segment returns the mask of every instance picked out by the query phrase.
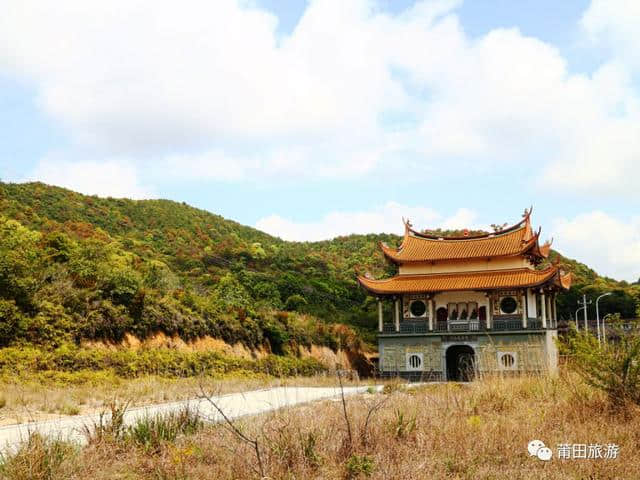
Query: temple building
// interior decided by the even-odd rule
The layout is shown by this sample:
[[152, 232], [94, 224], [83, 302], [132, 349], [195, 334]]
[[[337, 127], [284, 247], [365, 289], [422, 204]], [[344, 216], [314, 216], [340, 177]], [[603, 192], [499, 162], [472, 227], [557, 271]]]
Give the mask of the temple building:
[[539, 244], [540, 230], [533, 232], [531, 225], [531, 210], [525, 210], [522, 220], [513, 226], [491, 233], [471, 236], [466, 229], [461, 237], [444, 237], [418, 232], [406, 220], [403, 243], [396, 249], [381, 243], [380, 247], [387, 260], [397, 266], [398, 273], [390, 278], [375, 280], [368, 275], [358, 276], [359, 284], [378, 299], [378, 314], [379, 373], [383, 376], [399, 376], [415, 380], [468, 380], [477, 375], [498, 372], [512, 374], [528, 372], [549, 372], [557, 369], [558, 355], [556, 344], [557, 332], [556, 294], [560, 289], [569, 289], [571, 277], [549, 262], [550, 242]]

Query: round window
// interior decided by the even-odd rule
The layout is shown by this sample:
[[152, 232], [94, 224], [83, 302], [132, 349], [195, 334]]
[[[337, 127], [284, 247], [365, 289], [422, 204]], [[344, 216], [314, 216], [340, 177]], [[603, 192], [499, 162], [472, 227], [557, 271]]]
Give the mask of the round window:
[[410, 311], [412, 316], [415, 317], [423, 317], [426, 311], [426, 306], [424, 301], [420, 300], [416, 300], [410, 303]]
[[408, 361], [410, 368], [415, 369], [416, 369], [420, 368], [422, 363], [422, 359], [417, 355], [410, 355]]
[[513, 355], [509, 353], [504, 353], [501, 357], [502, 366], [506, 368], [512, 368], [515, 364], [515, 359]]
[[503, 313], [510, 314], [515, 312], [517, 308], [517, 301], [512, 297], [504, 297], [500, 302], [500, 309]]

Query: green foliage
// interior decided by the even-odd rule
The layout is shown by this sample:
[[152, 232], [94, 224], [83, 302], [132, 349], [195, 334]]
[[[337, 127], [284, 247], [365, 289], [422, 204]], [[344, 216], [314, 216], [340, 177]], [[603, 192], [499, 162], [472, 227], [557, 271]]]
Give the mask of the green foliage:
[[[207, 335], [252, 347], [266, 347], [277, 353], [295, 352], [299, 345], [321, 344], [334, 349], [375, 342], [376, 305], [355, 282], [355, 267], [379, 276], [395, 274], [396, 267], [384, 261], [377, 245], [381, 241], [396, 246], [402, 239], [394, 235], [351, 235], [320, 242], [287, 242], [188, 205], [164, 200], [134, 200], [91, 197], [39, 183], [0, 185], [0, 346], [30, 342], [55, 347], [69, 341], [98, 340], [120, 342], [129, 331], [142, 339], [159, 331], [188, 340]], [[557, 301], [562, 318], [571, 317], [579, 295], [615, 291], [600, 302], [601, 314], [620, 312], [626, 318], [634, 315], [640, 296], [640, 285], [630, 285], [600, 277], [585, 265], [552, 253], [563, 268], [574, 273], [574, 287]], [[350, 328], [336, 328], [341, 323]]]
[[293, 294], [286, 299], [285, 305], [285, 309], [289, 311], [299, 311], [308, 303], [303, 296], [298, 294]]
[[45, 349], [33, 346], [11, 347], [0, 349], [0, 375], [18, 375], [44, 372], [113, 371], [118, 377], [133, 378], [143, 375], [156, 375], [171, 378], [203, 375], [218, 376], [241, 371], [278, 377], [298, 376], [311, 376], [325, 371], [326, 367], [313, 358], [300, 358], [289, 356], [269, 355], [260, 359], [253, 360], [227, 356], [215, 351], [182, 351], [165, 348], [142, 349], [138, 350], [124, 349], [113, 350], [77, 347], [73, 344], [64, 344], [54, 349]]
[[236, 307], [245, 307], [250, 305], [251, 300], [245, 288], [232, 273], [227, 273], [220, 279], [216, 288], [218, 300], [226, 305]]
[[127, 429], [125, 439], [129, 440], [148, 451], [155, 452], [159, 452], [164, 443], [173, 443], [179, 435], [190, 435], [202, 428], [203, 423], [197, 412], [187, 407], [179, 411], [143, 417]]
[[395, 410], [395, 416], [393, 426], [393, 430], [394, 436], [398, 439], [404, 438], [410, 434], [415, 430], [416, 426], [416, 415], [407, 416], [404, 412], [400, 410]]
[[43, 301], [38, 306], [38, 314], [25, 320], [25, 339], [33, 343], [55, 347], [62, 343], [71, 341], [76, 327], [72, 317], [67, 313], [62, 305], [52, 303], [48, 301]]
[[25, 327], [24, 322], [24, 317], [13, 300], [4, 300], [0, 299], [0, 347], [6, 346], [22, 336]]
[[16, 221], [0, 216], [0, 291], [5, 299], [11, 300], [26, 310], [30, 310], [32, 297], [38, 286], [36, 273], [41, 261], [41, 257], [38, 245], [40, 234], [26, 228]]
[[629, 403], [640, 405], [640, 332], [636, 324], [631, 329], [623, 328], [618, 315], [618, 320], [613, 327], [613, 333], [607, 341], [600, 344], [593, 334], [573, 330], [569, 338], [566, 352], [573, 356], [573, 366], [589, 384], [606, 392], [610, 401], [614, 407], [620, 408]]
[[346, 479], [354, 479], [362, 475], [367, 477], [371, 476], [374, 470], [375, 466], [373, 459], [367, 455], [359, 455], [353, 454], [348, 459], [345, 465], [346, 475]]

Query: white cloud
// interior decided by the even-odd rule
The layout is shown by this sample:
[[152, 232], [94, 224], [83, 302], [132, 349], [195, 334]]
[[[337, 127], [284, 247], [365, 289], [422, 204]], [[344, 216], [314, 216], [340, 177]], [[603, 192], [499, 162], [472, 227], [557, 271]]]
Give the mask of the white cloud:
[[640, 68], [640, 50], [638, 46], [640, 42], [640, 2], [633, 0], [593, 0], [583, 15], [581, 22], [582, 26], [590, 36], [591, 40], [598, 44], [604, 45], [609, 48], [611, 54], [636, 68]]
[[79, 192], [90, 195], [96, 195], [104, 197], [124, 197], [137, 199], [154, 197], [153, 192], [150, 188], [141, 185], [135, 167], [124, 162], [118, 161], [104, 161], [100, 162], [82, 161], [75, 162], [44, 158], [36, 167], [32, 175], [24, 181], [38, 181], [67, 188]]
[[328, 239], [343, 235], [375, 233], [393, 233], [401, 235], [405, 232], [401, 221], [403, 217], [410, 219], [415, 228], [419, 229], [444, 228], [477, 228], [473, 223], [476, 217], [476, 213], [468, 209], [460, 209], [447, 219], [431, 208], [425, 207], [408, 206], [393, 202], [390, 202], [367, 211], [337, 212], [330, 212], [317, 221], [305, 222], [299, 222], [276, 215], [266, 216], [255, 223], [256, 228], [286, 240], [305, 241], [312, 241]]
[[554, 222], [553, 233], [556, 240], [554, 247], [564, 254], [587, 264], [601, 274], [618, 279], [624, 279], [628, 281], [637, 281], [640, 276], [640, 216], [631, 218], [625, 221], [612, 217], [601, 211], [594, 211], [589, 213], [581, 214], [572, 219], [560, 218]]
[[455, 15], [456, 1], [422, 1], [396, 16], [379, 11], [374, 0], [312, 0], [291, 35], [277, 36], [277, 17], [242, 0], [191, 0], [176, 8], [175, 2], [146, 0], [113, 2], [7, 0], [0, 18], [0, 69], [24, 76], [37, 87], [42, 107], [68, 127], [80, 148], [95, 150], [97, 156], [139, 159], [159, 158], [167, 177], [227, 180], [315, 177], [361, 177], [375, 174], [402, 175], [403, 167], [416, 172], [438, 169], [443, 174], [460, 171], [460, 165], [471, 166], [470, 172], [522, 163], [535, 164], [539, 186], [593, 192], [638, 194], [638, 188], [630, 188], [640, 173], [640, 99], [633, 83], [637, 38], [637, 2], [592, 2], [581, 23], [594, 38], [607, 37], [612, 59], [590, 76], [569, 73], [566, 60], [555, 47], [513, 29], [496, 29], [478, 38], [469, 37]]

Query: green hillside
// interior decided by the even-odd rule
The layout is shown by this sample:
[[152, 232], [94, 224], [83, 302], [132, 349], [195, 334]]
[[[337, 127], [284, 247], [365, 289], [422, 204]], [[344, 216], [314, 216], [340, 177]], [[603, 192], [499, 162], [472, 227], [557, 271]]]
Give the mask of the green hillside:
[[[128, 331], [142, 339], [158, 331], [188, 339], [208, 335], [254, 347], [268, 345], [275, 353], [284, 353], [294, 345], [353, 346], [361, 340], [373, 344], [375, 320], [374, 304], [355, 283], [356, 266], [377, 275], [392, 274], [394, 268], [385, 263], [376, 246], [380, 240], [396, 245], [400, 238], [392, 235], [353, 235], [320, 242], [287, 242], [183, 203], [164, 200], [134, 200], [92, 197], [38, 183], [0, 185], [0, 346], [26, 342], [48, 346], [93, 339], [119, 341]], [[625, 317], [633, 316], [640, 287], [601, 277], [584, 265], [560, 256], [559, 261], [576, 275], [574, 288], [560, 299], [561, 314], [566, 317], [572, 314], [577, 296], [584, 290], [590, 294], [612, 289], [617, 293], [601, 302], [603, 313], [618, 311]]]

